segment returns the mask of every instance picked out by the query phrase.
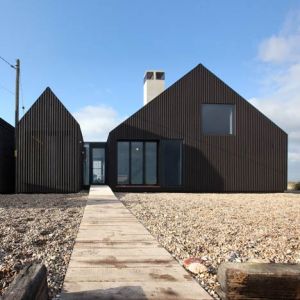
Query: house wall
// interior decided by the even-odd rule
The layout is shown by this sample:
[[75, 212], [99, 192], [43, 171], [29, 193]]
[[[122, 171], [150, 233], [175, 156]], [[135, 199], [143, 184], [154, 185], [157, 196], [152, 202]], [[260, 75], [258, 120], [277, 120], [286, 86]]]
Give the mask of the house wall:
[[65, 193], [78, 192], [82, 186], [82, 160], [83, 140], [80, 126], [50, 89], [51, 88], [47, 88], [20, 121], [17, 128], [17, 165], [16, 188], [17, 193]]
[[[108, 156], [108, 182], [114, 191], [172, 191], [195, 192], [281, 192], [285, 190], [287, 185], [287, 134], [256, 109], [233, 90], [203, 66], [199, 65], [112, 131], [109, 135], [107, 144]], [[117, 185], [117, 141], [122, 139], [133, 140], [140, 140], [183, 139], [183, 184], [180, 188], [146, 187], [121, 187]], [[201, 106], [204, 103], [236, 104], [236, 134], [232, 136], [206, 136], [201, 133]]]
[[14, 133], [14, 127], [2, 119], [0, 117], [0, 193], [14, 193], [15, 168], [14, 147], [15, 142], [14, 141], [15, 138]]

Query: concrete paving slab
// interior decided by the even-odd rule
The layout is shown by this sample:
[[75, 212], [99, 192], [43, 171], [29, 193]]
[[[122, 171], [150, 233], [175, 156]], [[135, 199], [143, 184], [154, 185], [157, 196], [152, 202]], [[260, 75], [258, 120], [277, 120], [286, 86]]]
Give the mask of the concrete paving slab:
[[136, 299], [140, 300], [147, 299], [180, 299], [184, 300], [191, 299], [205, 300], [212, 299], [204, 289], [178, 263], [155, 239], [118, 199], [114, 195], [109, 187], [103, 186], [91, 187], [89, 197], [78, 233], [62, 290], [61, 299], [123, 299]]

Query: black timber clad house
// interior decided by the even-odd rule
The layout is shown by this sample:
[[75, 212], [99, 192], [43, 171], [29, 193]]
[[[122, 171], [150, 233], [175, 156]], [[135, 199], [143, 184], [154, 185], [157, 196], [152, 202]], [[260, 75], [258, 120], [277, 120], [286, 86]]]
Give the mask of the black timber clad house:
[[49, 88], [47, 88], [20, 121], [17, 127], [17, 149], [16, 172], [16, 193], [63, 193], [78, 192], [82, 187], [82, 159], [83, 139], [80, 127], [76, 120], [72, 116]]
[[266, 117], [217, 77], [202, 65], [199, 65], [110, 132], [107, 143], [108, 163], [107, 183], [115, 191], [135, 192], [139, 191], [146, 192], [174, 191], [191, 192], [281, 192], [285, 190], [287, 185], [287, 134]]
[[[16, 129], [17, 143], [16, 176], [15, 192], [20, 193], [78, 192], [81, 188], [94, 184], [108, 184], [114, 191], [135, 192], [281, 192], [287, 188], [287, 134], [217, 77], [203, 66], [200, 64], [152, 100], [110, 132], [107, 142], [83, 143], [80, 126], [48, 87], [20, 121]], [[11, 178], [6, 186], [13, 186], [13, 160], [3, 168], [11, 172]], [[11, 136], [6, 142], [12, 150], [15, 142]], [[0, 188], [6, 179], [0, 172]], [[2, 134], [0, 141], [2, 146], [4, 138]], [[9, 133], [13, 136], [13, 127]], [[4, 163], [1, 155], [0, 163]]]
[[15, 140], [15, 131], [13, 126], [12, 126], [1, 118], [0, 119], [0, 193], [14, 193], [15, 167], [15, 160], [14, 156]]

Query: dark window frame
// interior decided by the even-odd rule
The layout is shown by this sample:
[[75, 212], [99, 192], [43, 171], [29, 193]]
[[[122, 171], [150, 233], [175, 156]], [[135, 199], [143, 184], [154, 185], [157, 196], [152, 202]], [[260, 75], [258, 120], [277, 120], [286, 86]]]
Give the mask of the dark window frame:
[[[117, 169], [116, 167], [117, 173], [117, 177], [116, 175], [117, 181], [117, 185], [120, 186], [159, 186], [159, 167], [158, 169], [159, 163], [159, 141], [157, 140], [153, 140], [135, 139], [133, 140], [123, 139], [121, 140], [117, 140], [117, 149], [116, 153]], [[132, 170], [131, 165], [132, 160], [131, 147], [132, 142], [142, 142], [143, 144], [143, 170], [142, 168], [143, 176], [143, 183], [141, 184], [132, 184], [132, 178], [131, 174]], [[120, 142], [128, 142], [129, 144], [129, 183], [127, 183], [123, 184], [118, 182], [118, 143]], [[144, 183], [146, 182], [145, 178], [146, 174], [145, 169], [146, 171], [145, 148], [146, 150], [145, 144], [148, 142], [155, 142], [156, 144], [156, 184], [148, 184]]]
[[[201, 133], [203, 136], [212, 137], [232, 137], [236, 136], [237, 129], [236, 126], [237, 123], [236, 118], [236, 104], [234, 103], [202, 103], [201, 106], [200, 117], [201, 115]], [[234, 107], [233, 116], [233, 121], [232, 125], [233, 129], [233, 133], [231, 134], [225, 134], [215, 133], [217, 134], [209, 133], [205, 133], [203, 127], [203, 121], [204, 123], [203, 116], [204, 116], [203, 109], [204, 105], [229, 105]]]
[[[130, 156], [131, 147], [130, 142], [126, 140], [121, 140], [117, 142], [117, 150], [116, 154], [117, 168], [116, 167], [117, 175], [117, 184], [124, 185], [128, 185], [130, 183], [131, 173], [131, 166], [130, 168], [131, 161], [130, 159], [131, 155]], [[128, 159], [129, 157], [127, 164], [128, 162], [128, 183], [126, 182], [125, 184], [124, 182], [122, 183], [118, 181], [119, 177], [119, 142], [122, 143], [128, 143]]]
[[[183, 139], [178, 138], [170, 139], [172, 138], [167, 138], [160, 141], [163, 141], [161, 142], [167, 141], [165, 142], [175, 141], [180, 142], [180, 160], [181, 164], [180, 177], [180, 184], [178, 185], [165, 185], [165, 182], [163, 187], [165, 187], [173, 189], [179, 189], [185, 186], [185, 168], [184, 170], [185, 162], [185, 140]], [[163, 158], [160, 150], [159, 155], [160, 155], [160, 159], [164, 159]], [[160, 160], [160, 166], [162, 169], [162, 164]]]

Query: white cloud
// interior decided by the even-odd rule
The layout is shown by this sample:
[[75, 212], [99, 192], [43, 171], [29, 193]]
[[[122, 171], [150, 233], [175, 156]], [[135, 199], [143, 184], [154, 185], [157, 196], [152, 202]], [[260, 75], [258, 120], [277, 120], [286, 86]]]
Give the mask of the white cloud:
[[261, 61], [271, 63], [280, 63], [299, 62], [300, 56], [300, 12], [294, 12], [289, 14], [286, 20], [278, 34], [273, 35], [260, 43], [258, 55]]
[[292, 162], [300, 162], [300, 153], [298, 152], [289, 152], [289, 160]]
[[290, 62], [299, 59], [300, 41], [300, 36], [297, 35], [287, 36], [288, 37], [280, 36], [273, 36], [266, 40], [261, 43], [259, 50], [259, 57], [262, 61], [266, 62], [277, 63]]
[[76, 119], [80, 124], [83, 135], [85, 141], [106, 141], [109, 132], [122, 122], [124, 119], [111, 107], [103, 105], [99, 105], [95, 106], [90, 105], [82, 108], [78, 111], [73, 114]]
[[258, 51], [258, 56], [261, 68], [268, 70], [261, 82], [264, 92], [263, 94], [257, 95], [249, 101], [271, 119], [284, 130], [289, 134], [289, 179], [300, 180], [300, 172], [299, 168], [300, 156], [300, 12], [290, 15], [278, 34], [272, 36], [261, 42]]

